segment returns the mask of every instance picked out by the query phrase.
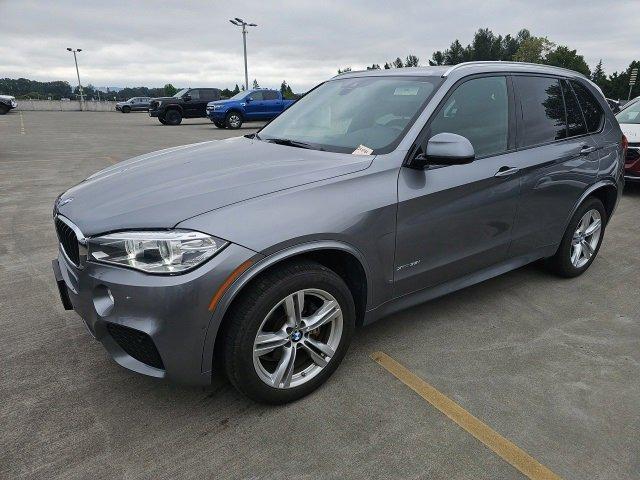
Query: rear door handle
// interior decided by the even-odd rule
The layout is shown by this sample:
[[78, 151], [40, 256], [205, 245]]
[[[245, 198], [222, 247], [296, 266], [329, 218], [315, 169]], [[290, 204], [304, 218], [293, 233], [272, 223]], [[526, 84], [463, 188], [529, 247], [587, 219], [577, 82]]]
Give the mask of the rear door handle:
[[581, 149], [579, 153], [581, 154], [579, 155], [587, 155], [596, 151], [600, 148], [599, 147], [591, 146], [584, 145]]
[[514, 174], [518, 172], [520, 168], [514, 167], [502, 166], [494, 176], [497, 177], [506, 177]]

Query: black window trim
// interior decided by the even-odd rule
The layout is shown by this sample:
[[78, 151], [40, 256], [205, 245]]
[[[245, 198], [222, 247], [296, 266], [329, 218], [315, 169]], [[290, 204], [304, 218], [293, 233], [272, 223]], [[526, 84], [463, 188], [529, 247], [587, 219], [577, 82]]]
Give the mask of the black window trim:
[[[577, 135], [530, 146], [516, 146], [516, 151], [524, 151], [532, 148], [536, 148], [553, 144], [567, 141], [598, 134], [602, 132], [606, 123], [606, 118], [605, 114], [601, 109], [602, 114], [605, 118], [599, 131]], [[573, 91], [573, 87], [571, 85], [571, 80], [578, 80], [573, 77], [542, 73], [513, 72], [512, 76], [539, 77], [553, 78], [559, 80], [567, 80]], [[519, 92], [516, 92], [518, 108], [522, 113], [522, 106]], [[582, 110], [582, 107], [574, 92], [575, 97], [582, 114], [586, 126], [586, 119]], [[565, 104], [565, 119], [567, 114]], [[602, 108], [598, 101], [598, 105]]]
[[[466, 82], [480, 78], [497, 77], [505, 77], [507, 89], [508, 107], [508, 126], [507, 149], [502, 152], [489, 155], [480, 156], [476, 156], [474, 161], [500, 156], [517, 151], [516, 147], [517, 117], [515, 109], [515, 90], [511, 78], [511, 72], [488, 72], [469, 75], [462, 78], [455, 82], [449, 89], [446, 94], [438, 104], [416, 137], [403, 162], [403, 166], [409, 165], [411, 161], [430, 137], [430, 127], [435, 118], [440, 112], [448, 100], [459, 87]], [[445, 168], [451, 165], [434, 165], [429, 168]]]

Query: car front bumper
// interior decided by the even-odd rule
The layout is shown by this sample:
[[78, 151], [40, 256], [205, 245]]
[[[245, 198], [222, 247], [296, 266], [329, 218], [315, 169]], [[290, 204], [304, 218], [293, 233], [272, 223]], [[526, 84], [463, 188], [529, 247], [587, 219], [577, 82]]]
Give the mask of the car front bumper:
[[211, 362], [202, 360], [212, 358], [213, 342], [204, 342], [209, 328], [216, 333], [218, 325], [212, 324], [213, 314], [209, 309], [212, 297], [237, 266], [255, 256], [255, 252], [231, 243], [217, 255], [193, 271], [174, 276], [152, 275], [129, 269], [87, 261], [81, 269], [75, 266], [60, 248], [58, 257], [52, 265], [65, 309], [74, 309], [83, 320], [92, 336], [99, 340], [113, 359], [122, 366], [142, 374], [192, 385], [205, 385], [211, 382]]
[[226, 117], [226, 111], [218, 110], [207, 110], [206, 115], [210, 120], [220, 121], [224, 121]]

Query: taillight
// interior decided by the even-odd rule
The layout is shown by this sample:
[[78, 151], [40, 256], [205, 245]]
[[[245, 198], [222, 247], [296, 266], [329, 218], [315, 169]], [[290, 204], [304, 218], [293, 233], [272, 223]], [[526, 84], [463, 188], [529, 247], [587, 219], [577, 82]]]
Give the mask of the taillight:
[[626, 150], [628, 149], [629, 143], [625, 135], [623, 133], [621, 141], [621, 145], [626, 155]]

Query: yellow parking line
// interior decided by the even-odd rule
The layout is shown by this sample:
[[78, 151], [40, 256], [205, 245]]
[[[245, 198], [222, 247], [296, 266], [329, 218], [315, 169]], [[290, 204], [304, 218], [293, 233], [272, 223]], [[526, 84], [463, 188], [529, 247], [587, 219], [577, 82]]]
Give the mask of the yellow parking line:
[[371, 356], [375, 361], [428, 402], [452, 420], [499, 456], [529, 478], [533, 480], [560, 480], [561, 478], [507, 439], [499, 434], [463, 408], [383, 352], [374, 352]]

